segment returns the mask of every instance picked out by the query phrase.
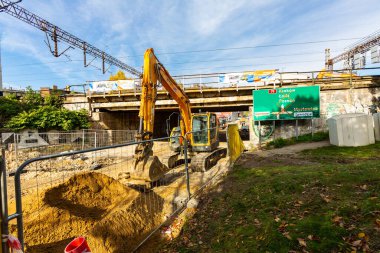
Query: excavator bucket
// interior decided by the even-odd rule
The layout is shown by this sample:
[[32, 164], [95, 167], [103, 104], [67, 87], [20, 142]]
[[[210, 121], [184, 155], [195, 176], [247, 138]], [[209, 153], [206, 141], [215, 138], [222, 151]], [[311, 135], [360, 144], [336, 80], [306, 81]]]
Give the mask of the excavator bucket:
[[165, 173], [169, 170], [167, 166], [160, 162], [157, 156], [149, 156], [142, 160], [135, 160], [135, 166], [129, 172], [129, 183], [137, 185], [143, 185], [150, 189], [151, 182], [155, 182], [164, 177]]

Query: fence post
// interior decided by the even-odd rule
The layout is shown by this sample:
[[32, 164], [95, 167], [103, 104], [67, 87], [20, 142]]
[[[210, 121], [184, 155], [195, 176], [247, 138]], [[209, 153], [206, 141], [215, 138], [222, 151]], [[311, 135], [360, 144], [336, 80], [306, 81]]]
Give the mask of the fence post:
[[82, 129], [82, 149], [84, 149], [85, 137], [85, 131], [86, 130]]
[[314, 125], [313, 118], [311, 118], [311, 133], [312, 139], [314, 136]]
[[15, 156], [16, 164], [18, 167], [18, 148], [17, 150], [18, 142], [18, 134], [15, 133], [14, 136], [14, 144]]
[[97, 133], [95, 130], [94, 135], [94, 146], [96, 149], [97, 145]]
[[[5, 154], [5, 150], [2, 146], [1, 149], [1, 157], [0, 161], [1, 177], [1, 196], [0, 194], [1, 202], [0, 200], [1, 208], [1, 236], [4, 235], [8, 236], [7, 235], [9, 234], [8, 227], [8, 208], [7, 193], [6, 162]], [[10, 252], [9, 251], [7, 241], [3, 238], [2, 237], [1, 244], [1, 249], [2, 253]]]
[[261, 121], [258, 121], [258, 127], [259, 137], [258, 135], [259, 139], [259, 148], [261, 151], [261, 146], [262, 142], [261, 137]]

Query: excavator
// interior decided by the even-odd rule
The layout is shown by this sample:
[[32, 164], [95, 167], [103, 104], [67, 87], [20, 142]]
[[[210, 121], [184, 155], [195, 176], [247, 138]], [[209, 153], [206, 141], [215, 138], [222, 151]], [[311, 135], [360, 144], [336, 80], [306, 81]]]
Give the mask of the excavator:
[[[219, 148], [218, 131], [218, 122], [216, 114], [208, 112], [192, 114], [191, 109], [190, 101], [187, 95], [171, 76], [155, 55], [154, 50], [151, 48], [145, 51], [144, 58], [142, 81], [141, 101], [139, 113], [139, 129], [135, 139], [140, 143], [135, 147], [134, 162], [133, 166], [129, 172], [129, 178], [128, 180], [131, 184], [142, 185], [150, 189], [153, 183], [163, 178], [166, 172], [178, 165], [183, 158], [183, 151], [185, 144], [188, 149], [188, 156], [191, 162], [190, 167], [192, 171], [206, 171], [218, 162], [217, 161], [226, 155], [226, 148]], [[157, 94], [157, 86], [159, 82], [179, 105], [180, 117], [180, 125], [176, 127], [171, 131], [169, 144], [171, 152], [164, 157], [159, 158], [153, 154], [153, 142], [151, 141], [153, 137], [155, 116], [155, 105]]]

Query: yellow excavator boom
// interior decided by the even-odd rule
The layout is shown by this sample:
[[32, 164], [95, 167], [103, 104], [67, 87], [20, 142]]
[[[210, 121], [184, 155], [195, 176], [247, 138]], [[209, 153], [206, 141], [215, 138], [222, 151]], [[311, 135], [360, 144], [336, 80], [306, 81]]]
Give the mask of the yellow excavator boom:
[[153, 142], [148, 141], [153, 138], [153, 136], [155, 117], [155, 105], [157, 93], [157, 84], [161, 83], [175, 101], [178, 103], [181, 115], [180, 127], [182, 136], [185, 136], [185, 133], [191, 132], [191, 110], [189, 98], [170, 75], [154, 54], [154, 50], [151, 48], [146, 50], [144, 57], [144, 67], [142, 79], [141, 106], [140, 107], [139, 116], [140, 120], [139, 131], [136, 137], [136, 141], [145, 141], [138, 144], [135, 149], [134, 163], [134, 167], [130, 173], [130, 178], [138, 184], [144, 182], [148, 184], [161, 178], [169, 169], [166, 165], [161, 162], [158, 157], [153, 155]]
[[144, 66], [142, 82], [141, 104], [139, 114], [141, 125], [139, 129], [141, 133], [145, 132], [149, 132], [153, 133], [154, 123], [154, 112], [157, 90], [157, 83], [160, 82], [174, 100], [178, 103], [181, 116], [181, 129], [183, 137], [187, 132], [191, 132], [191, 108], [189, 98], [182, 89], [171, 76], [165, 68], [159, 61], [155, 55], [154, 50], [151, 48], [146, 50], [144, 57]]

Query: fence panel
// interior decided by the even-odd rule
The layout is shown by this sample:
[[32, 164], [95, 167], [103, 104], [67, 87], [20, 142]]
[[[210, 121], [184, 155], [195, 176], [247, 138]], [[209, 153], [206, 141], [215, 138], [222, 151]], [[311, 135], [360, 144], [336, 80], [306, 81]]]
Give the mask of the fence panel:
[[[20, 239], [24, 238], [26, 252], [63, 252], [63, 248], [76, 236], [86, 236], [91, 249], [95, 252], [130, 252], [153, 230], [185, 204], [188, 199], [187, 183], [184, 164], [173, 169], [161, 180], [154, 182], [152, 189], [147, 191], [139, 187], [128, 184], [127, 172], [134, 166], [133, 161], [134, 152], [137, 142], [130, 143], [69, 152], [32, 159], [24, 163], [16, 173], [15, 177], [8, 181], [10, 190], [16, 187], [16, 196], [12, 190], [8, 195], [9, 199], [10, 221], [10, 233], [17, 233]], [[153, 140], [153, 153], [161, 159], [170, 152], [167, 138]], [[205, 179], [198, 175], [198, 179], [194, 181], [194, 190], [198, 189], [205, 183]]]
[[17, 133], [11, 133], [12, 137], [8, 142], [7, 161], [7, 168], [11, 171], [15, 171], [20, 166], [23, 161], [40, 156], [59, 153], [100, 147], [126, 143], [133, 141], [137, 132], [136, 130], [106, 130], [86, 129], [70, 132], [64, 132], [54, 131], [39, 133], [35, 131], [25, 132], [21, 134]]

